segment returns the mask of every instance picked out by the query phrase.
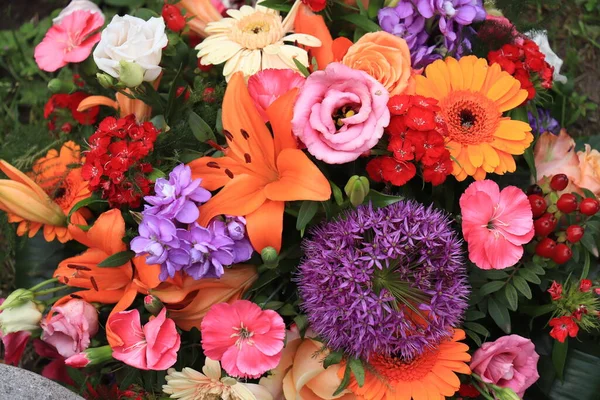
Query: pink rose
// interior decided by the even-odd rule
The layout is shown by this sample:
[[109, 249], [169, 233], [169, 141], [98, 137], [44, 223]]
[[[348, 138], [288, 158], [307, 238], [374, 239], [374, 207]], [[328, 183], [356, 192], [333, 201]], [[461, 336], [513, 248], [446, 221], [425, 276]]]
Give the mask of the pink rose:
[[42, 322], [41, 327], [43, 331], [41, 338], [43, 341], [55, 347], [58, 353], [62, 356], [66, 358], [78, 353], [88, 348], [90, 342], [90, 338], [96, 334], [98, 330], [98, 315], [95, 307], [84, 301], [77, 299], [73, 299], [62, 305], [57, 307], [53, 307], [52, 312], [54, 312], [50, 320], [46, 320]]
[[265, 69], [251, 76], [248, 81], [248, 91], [257, 109], [265, 122], [269, 120], [266, 110], [273, 102], [293, 88], [301, 88], [306, 80], [302, 75], [290, 69]]
[[539, 182], [545, 177], [549, 178], [557, 174], [565, 173], [571, 182], [576, 182], [580, 180], [581, 173], [579, 166], [580, 162], [575, 150], [575, 142], [563, 129], [558, 136], [548, 132], [541, 134], [535, 145], [534, 152], [534, 158], [537, 174], [537, 181]]
[[501, 337], [495, 341], [484, 343], [474, 354], [470, 366], [473, 372], [479, 375], [484, 382], [513, 389], [520, 397], [523, 397], [525, 390], [538, 380], [537, 364], [540, 356], [535, 352], [535, 347], [531, 340], [515, 334]]
[[591, 148], [589, 144], [585, 144], [585, 151], [581, 151], [577, 152], [579, 160], [580, 175], [580, 179], [574, 183], [583, 188], [585, 188], [591, 191], [598, 197], [600, 197], [600, 152]]
[[181, 340], [173, 320], [166, 317], [166, 307], [159, 314], [142, 327], [138, 310], [123, 311], [110, 316], [107, 324], [114, 335], [120, 340], [120, 344], [112, 348], [114, 358], [136, 368], [144, 370], [165, 370], [174, 365], [177, 359], [177, 353], [180, 347]]
[[318, 159], [330, 164], [341, 164], [356, 160], [360, 155], [374, 147], [382, 136], [385, 127], [389, 124], [390, 114], [387, 105], [389, 94], [384, 86], [364, 71], [355, 70], [339, 63], [331, 63], [322, 71], [315, 72], [308, 77], [296, 100], [292, 122], [293, 133], [306, 145], [308, 152]]

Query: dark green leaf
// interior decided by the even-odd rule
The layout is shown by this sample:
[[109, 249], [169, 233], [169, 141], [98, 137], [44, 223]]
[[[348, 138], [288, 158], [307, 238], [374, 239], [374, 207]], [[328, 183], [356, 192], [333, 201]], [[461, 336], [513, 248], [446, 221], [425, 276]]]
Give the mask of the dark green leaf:
[[70, 224], [70, 219], [73, 214], [80, 209], [94, 203], [107, 203], [107, 201], [105, 200], [100, 199], [94, 196], [87, 198], [80, 201], [75, 204], [71, 209], [68, 215], [67, 216], [67, 220]]
[[586, 279], [589, 273], [591, 261], [590, 253], [589, 252], [585, 252], [584, 264], [580, 278], [580, 280], [585, 279]]
[[260, 5], [274, 10], [285, 12], [289, 12], [291, 8], [291, 4], [281, 0], [265, 0], [260, 3]]
[[485, 318], [486, 314], [480, 311], [474, 310], [468, 310], [465, 315], [465, 319], [468, 321], [473, 321]]
[[364, 368], [361, 361], [359, 359], [351, 358], [350, 358], [348, 362], [350, 366], [352, 372], [357, 382], [359, 387], [363, 387], [365, 378], [365, 373]]
[[593, 255], [597, 258], [599, 256], [598, 249], [593, 236], [591, 232], [588, 230], [586, 230], [580, 241], [585, 248]]
[[204, 144], [208, 140], [217, 141], [213, 131], [207, 123], [199, 116], [194, 111], [190, 111], [188, 118], [188, 123], [191, 130], [196, 139]]
[[132, 251], [128, 250], [127, 251], [123, 251], [112, 255], [105, 259], [100, 263], [99, 262], [98, 267], [118, 267], [126, 263], [133, 258], [136, 254]]
[[331, 353], [327, 355], [323, 362], [323, 368], [326, 369], [330, 366], [332, 365], [339, 364], [342, 360], [343, 356], [343, 352], [339, 351], [335, 351], [337, 352], [331, 352]]
[[48, 242], [44, 239], [43, 234], [39, 233], [32, 238], [23, 237], [17, 238], [15, 258], [15, 287], [30, 287], [44, 280], [51, 278], [54, 271], [59, 263], [66, 258], [75, 254], [66, 254], [66, 245], [56, 241]]
[[464, 322], [464, 327], [481, 335], [487, 338], [490, 334], [488, 330], [482, 325], [478, 323], [470, 322]]
[[532, 262], [528, 264], [527, 263], [526, 268], [529, 270], [533, 271], [535, 274], [540, 275], [545, 275], [545, 269], [540, 265], [536, 263]]
[[294, 316], [298, 314], [296, 310], [293, 305], [289, 304], [286, 304], [278, 310], [278, 313], [283, 316]]
[[319, 202], [306, 200], [302, 204], [299, 211], [298, 216], [296, 223], [296, 229], [301, 230], [305, 229], [317, 212], [319, 207]]
[[215, 127], [217, 133], [222, 134], [223, 134], [222, 115], [222, 108], [219, 108], [219, 110], [217, 112]]
[[586, 230], [587, 228], [591, 228], [592, 232], [597, 233], [595, 234], [600, 234], [600, 221], [596, 220], [591, 220], [586, 222], [585, 226]]
[[482, 342], [479, 336], [474, 332], [470, 330], [466, 329], [465, 331], [468, 336], [473, 340], [478, 347], [480, 347], [482, 343]]
[[340, 19], [350, 22], [367, 32], [376, 32], [382, 30], [376, 23], [371, 20], [366, 16], [358, 14], [347, 14], [340, 17]]
[[488, 298], [488, 311], [491, 317], [502, 330], [507, 334], [511, 334], [511, 325], [510, 316], [506, 307], [498, 303], [498, 301], [493, 298]]
[[146, 21], [153, 17], [159, 17], [159, 14], [152, 10], [147, 8], [139, 8], [134, 11], [133, 15]]
[[505, 285], [505, 282], [501, 281], [492, 281], [483, 285], [480, 289], [480, 293], [482, 296], [486, 296], [499, 290]]
[[343, 198], [343, 194], [341, 190], [333, 181], [329, 181], [330, 185], [331, 186], [333, 195], [337, 205], [341, 206], [342, 205], [344, 200]]
[[347, 363], [345, 369], [343, 378], [340, 384], [336, 390], [333, 394], [333, 397], [335, 397], [343, 392], [349, 384], [351, 375], [351, 372], [350, 363]]
[[495, 280], [504, 279], [508, 277], [509, 275], [505, 271], [497, 270], [487, 270], [489, 271], [484, 271], [484, 273], [485, 277], [491, 280]]
[[376, 208], [384, 207], [395, 203], [401, 201], [404, 197], [388, 195], [378, 192], [374, 190], [370, 190], [364, 201], [364, 205], [370, 203]]
[[129, 7], [132, 9], [137, 8], [143, 5], [145, 1], [146, 0], [104, 0], [105, 3], [112, 6], [119, 7]]
[[522, 277], [526, 280], [535, 284], [540, 284], [541, 282], [540, 278], [532, 271], [532, 270], [523, 268], [519, 270], [518, 275]]
[[384, 1], [382, 0], [370, 0], [368, 6], [367, 13], [369, 18], [376, 18], [379, 10], [384, 7]]
[[509, 307], [512, 311], [516, 311], [518, 306], [518, 296], [517, 292], [515, 288], [512, 284], [508, 283], [505, 288], [504, 293], [504, 297], [505, 295], [507, 302], [508, 300]]
[[515, 288], [521, 293], [528, 299], [532, 299], [532, 293], [528, 283], [525, 280], [525, 279], [520, 276], [514, 276], [512, 282]]
[[557, 340], [555, 340], [553, 345], [552, 352], [552, 362], [556, 373], [559, 379], [563, 381], [563, 376], [564, 370], [568, 349], [568, 339], [567, 337], [563, 343], [561, 343]]
[[556, 308], [555, 304], [551, 303], [552, 304], [547, 304], [540, 306], [533, 306], [535, 307], [527, 306], [522, 306], [519, 310], [533, 318], [535, 318], [548, 313], [553, 312]]
[[301, 336], [303, 339], [305, 334], [307, 327], [308, 329], [308, 321], [307, 316], [302, 314], [297, 316], [293, 319], [297, 326]]
[[[597, 356], [573, 349], [568, 354], [562, 382], [554, 377], [552, 373], [546, 374], [544, 369], [551, 369], [554, 367], [542, 365], [542, 360], [540, 360], [540, 374], [542, 378], [540, 383], [547, 383], [547, 387], [546, 392], [549, 400], [598, 400], [598, 393], [600, 393], [600, 360]], [[547, 374], [549, 379], [545, 379]]]
[[301, 73], [306, 77], [307, 77], [311, 74], [310, 73], [306, 66], [304, 65], [299, 61], [295, 58], [293, 58], [293, 60], [296, 66]]

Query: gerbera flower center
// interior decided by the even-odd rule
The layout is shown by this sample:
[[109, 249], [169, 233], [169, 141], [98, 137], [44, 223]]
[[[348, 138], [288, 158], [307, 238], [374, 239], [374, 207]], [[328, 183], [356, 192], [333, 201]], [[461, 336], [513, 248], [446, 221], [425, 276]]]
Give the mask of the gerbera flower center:
[[427, 350], [420, 355], [409, 362], [403, 360], [394, 356], [378, 355], [373, 356], [369, 362], [376, 371], [389, 382], [393, 384], [399, 381], [410, 382], [420, 380], [430, 373], [438, 360], [438, 350]]
[[450, 139], [463, 144], [479, 144], [485, 142], [492, 142], [496, 130], [500, 121], [501, 113], [498, 109], [497, 105], [487, 97], [480, 93], [464, 90], [454, 92], [452, 96], [448, 96], [441, 102], [442, 114], [444, 119], [447, 123], [448, 129], [448, 135]]
[[280, 16], [264, 13], [258, 11], [241, 19], [233, 26], [229, 35], [230, 39], [238, 43], [244, 48], [252, 50], [258, 49], [262, 49], [267, 46], [278, 42], [284, 37], [284, 32]]

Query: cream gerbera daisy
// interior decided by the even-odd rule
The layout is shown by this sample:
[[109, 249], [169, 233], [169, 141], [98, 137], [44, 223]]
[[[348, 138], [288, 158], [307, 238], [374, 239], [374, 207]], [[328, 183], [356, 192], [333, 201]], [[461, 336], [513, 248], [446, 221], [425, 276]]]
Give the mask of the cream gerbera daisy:
[[309, 65], [307, 51], [294, 45], [299, 44], [314, 47], [322, 46], [320, 40], [307, 34], [287, 34], [293, 30], [294, 20], [301, 2], [297, 0], [283, 21], [278, 11], [258, 5], [254, 7], [244, 5], [239, 10], [231, 9], [226, 12], [232, 18], [224, 18], [219, 21], [209, 23], [205, 30], [209, 36], [196, 47], [202, 65], [217, 65], [225, 62], [223, 73], [227, 80], [237, 71], [242, 71], [246, 77], [268, 68], [298, 70], [294, 58], [305, 66]]
[[230, 400], [273, 400], [272, 396], [265, 387], [255, 384], [244, 384], [231, 377], [222, 377], [220, 363], [207, 357], [201, 373], [191, 368], [185, 368], [180, 372], [172, 368], [168, 370], [166, 377], [167, 384], [163, 386], [163, 392], [170, 395], [170, 398], [182, 400], [211, 400], [215, 399]]

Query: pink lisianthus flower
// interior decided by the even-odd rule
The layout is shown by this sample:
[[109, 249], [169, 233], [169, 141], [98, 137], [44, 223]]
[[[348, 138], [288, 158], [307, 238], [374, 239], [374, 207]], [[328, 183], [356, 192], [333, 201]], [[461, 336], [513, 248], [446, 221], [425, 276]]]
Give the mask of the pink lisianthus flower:
[[301, 88], [306, 80], [302, 75], [290, 69], [265, 69], [251, 76], [248, 81], [248, 91], [257, 109], [265, 122], [269, 120], [266, 110], [273, 102], [293, 88]]
[[390, 123], [390, 113], [387, 107], [389, 94], [384, 86], [364, 71], [356, 70], [339, 63], [331, 63], [322, 71], [315, 72], [308, 77], [296, 100], [292, 124], [293, 134], [305, 144], [309, 153], [328, 164], [340, 164], [354, 161], [362, 154], [374, 147], [382, 136], [384, 129]]
[[473, 372], [479, 375], [484, 382], [493, 384], [505, 388], [509, 388], [515, 391], [521, 399], [527, 389], [540, 378], [536, 367], [540, 356], [535, 351], [535, 347], [531, 340], [515, 334], [501, 337], [495, 341], [484, 343], [474, 354], [470, 366]]
[[220, 303], [213, 306], [201, 322], [202, 346], [206, 356], [212, 359], [221, 361], [223, 368], [229, 375], [242, 378], [258, 378], [267, 371], [276, 367], [279, 363], [284, 345], [285, 333], [285, 325], [283, 319], [273, 310], [263, 310], [256, 304], [246, 300], [238, 300], [232, 304]]
[[99, 327], [98, 320], [98, 314], [95, 307], [85, 301], [77, 299], [73, 299], [58, 307], [53, 307], [52, 311], [53, 315], [49, 320], [44, 320], [41, 325], [42, 331], [41, 339], [45, 342], [55, 347], [58, 353], [63, 357], [67, 358], [88, 348], [90, 344], [90, 340], [97, 332]]
[[516, 187], [509, 186], [500, 191], [498, 185], [490, 180], [472, 182], [460, 199], [463, 237], [468, 244], [469, 259], [481, 269], [503, 269], [515, 265], [523, 255], [523, 245], [529, 242], [534, 236], [533, 216], [530, 204], [525, 193]]
[[121, 344], [113, 348], [112, 357], [135, 368], [146, 370], [165, 370], [174, 365], [177, 359], [177, 353], [180, 347], [181, 340], [173, 320], [166, 317], [166, 307], [157, 316], [142, 327], [138, 310], [122, 311], [109, 317], [108, 324], [113, 334], [120, 338]]
[[100, 39], [100, 33], [95, 31], [102, 27], [105, 18], [99, 13], [82, 10], [77, 10], [66, 16], [57, 24], [52, 26], [48, 31], [40, 44], [35, 49], [34, 56], [37, 64], [40, 69], [45, 71], [52, 72], [70, 63], [76, 63], [84, 61], [91, 53], [93, 47]]

